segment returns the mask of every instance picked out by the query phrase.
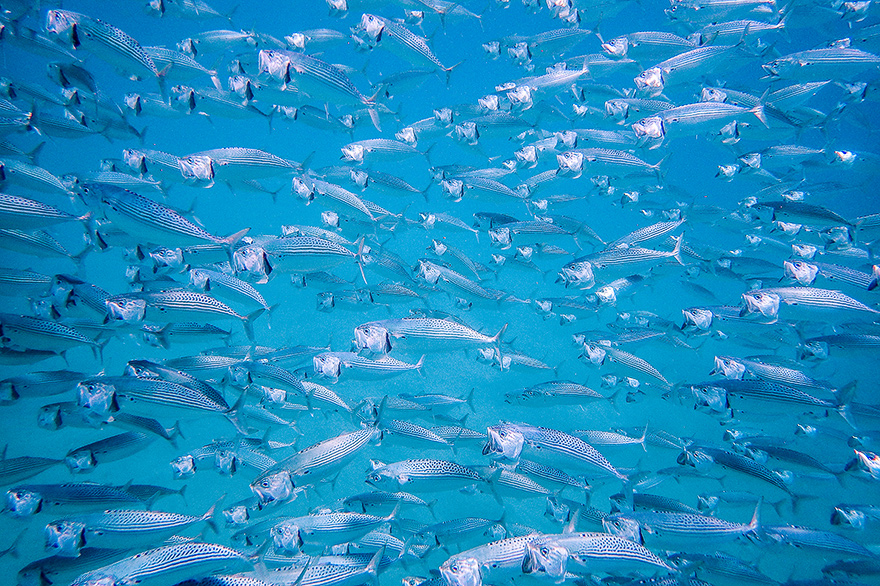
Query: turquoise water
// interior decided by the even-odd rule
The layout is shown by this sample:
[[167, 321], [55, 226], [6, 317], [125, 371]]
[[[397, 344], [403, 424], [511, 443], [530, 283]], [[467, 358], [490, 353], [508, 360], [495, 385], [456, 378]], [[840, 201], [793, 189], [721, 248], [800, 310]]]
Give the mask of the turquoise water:
[[[795, 472], [789, 492], [804, 496], [793, 510], [790, 494], [755, 478], [716, 466], [710, 477], [686, 477], [676, 459], [681, 451], [655, 445], [597, 446], [614, 466], [632, 476], [637, 489], [697, 505], [697, 494], [741, 490], [763, 498], [762, 523], [801, 525], [845, 536], [877, 552], [877, 519], [862, 531], [830, 524], [831, 512], [841, 503], [877, 506], [877, 478], [856, 470], [843, 472], [855, 448], [875, 452], [877, 418], [856, 415], [853, 428], [834, 410], [732, 398], [733, 418], [696, 409], [685, 385], [709, 381], [715, 355], [775, 357], [836, 389], [856, 380], [853, 403], [877, 405], [877, 348], [832, 349], [828, 360], [798, 360], [798, 346], [804, 338], [844, 331], [878, 333], [871, 314], [784, 305], [776, 323], [715, 322], [710, 332], [680, 332], [683, 308], [740, 304], [749, 288], [777, 287], [794, 242], [823, 248], [815, 259], [871, 274], [876, 227], [855, 220], [878, 211], [873, 193], [876, 176], [876, 64], [851, 74], [841, 66], [841, 82], [868, 84], [867, 100], [849, 102], [839, 83], [829, 83], [788, 117], [807, 120], [801, 128], [773, 117], [766, 131], [754, 115], [740, 115], [742, 140], [730, 145], [711, 137], [721, 127], [710, 124], [669, 138], [656, 148], [633, 148], [634, 155], [660, 167], [663, 179], [613, 176], [608, 191], [595, 187], [588, 169], [581, 178], [557, 177], [525, 201], [468, 190], [460, 202], [452, 202], [432, 179], [431, 167], [458, 165], [499, 169], [522, 145], [570, 129], [630, 130], [601, 115], [606, 96], [576, 103], [599, 108], [600, 114], [576, 117], [568, 87], [521, 112], [523, 128], [483, 133], [475, 147], [455, 140], [453, 125], [417, 142], [423, 155], [364, 166], [395, 175], [428, 194], [407, 196], [357, 189], [340, 170], [340, 147], [357, 140], [385, 138], [447, 106], [454, 111], [456, 124], [478, 115], [476, 102], [506, 82], [540, 74], [557, 61], [603, 51], [593, 34], [559, 54], [534, 53], [531, 72], [503, 54], [493, 61], [480, 45], [512, 35], [528, 36], [565, 26], [544, 7], [533, 11], [515, 3], [461, 3], [481, 18], [448, 14], [443, 22], [428, 9], [422, 25], [404, 25], [429, 38], [433, 52], [452, 73], [429, 75], [421, 86], [378, 101], [388, 107], [379, 133], [361, 111], [351, 135], [260, 115], [240, 119], [195, 113], [171, 119], [128, 114], [128, 120], [145, 138], [53, 137], [49, 131], [6, 137], [26, 151], [45, 140], [37, 164], [54, 174], [83, 176], [128, 149], [154, 149], [182, 157], [207, 149], [240, 145], [308, 164], [309, 170], [403, 217], [376, 225], [343, 219], [340, 234], [353, 243], [360, 235], [374, 252], [383, 246], [414, 267], [434, 238], [462, 250], [472, 260], [490, 268], [481, 284], [512, 296], [503, 303], [470, 296], [441, 283], [439, 292], [407, 282], [424, 300], [337, 306], [332, 312], [317, 311], [317, 294], [363, 287], [356, 262], [348, 262], [331, 271], [349, 283], [334, 287], [309, 276], [303, 288], [280, 272], [256, 287], [275, 311], [254, 321], [255, 344], [275, 348], [304, 345], [347, 351], [356, 325], [428, 309], [449, 312], [489, 336], [506, 324], [501, 353], [520, 352], [550, 367], [503, 369], [476, 361], [476, 348], [449, 350], [428, 346], [421, 375], [412, 371], [386, 380], [357, 380], [344, 373], [338, 383], [315, 377], [310, 359], [282, 365], [330, 388], [351, 406], [400, 394], [440, 393], [463, 399], [474, 389], [473, 410], [463, 405], [441, 412], [479, 432], [504, 420], [567, 430], [663, 431], [689, 441], [729, 447], [723, 432], [731, 427], [785, 440], [785, 446], [812, 455], [838, 475], [771, 458], [768, 467]], [[489, 236], [436, 226], [429, 232], [417, 223], [421, 212], [448, 213], [471, 225], [475, 212], [497, 212], [526, 220], [546, 201], [547, 212], [575, 218], [608, 242], [661, 220], [685, 218], [683, 266], [671, 259], [596, 271], [596, 286], [635, 274], [645, 277], [611, 304], [574, 312], [574, 322], [536, 311], [534, 299], [592, 294], [554, 282], [562, 266], [603, 246], [583, 233], [551, 237], [515, 235], [513, 249], [492, 248]], [[157, 438], [145, 450], [74, 476], [62, 464], [16, 484], [84, 481], [159, 485], [187, 491], [156, 502], [154, 509], [201, 514], [223, 494], [223, 508], [251, 499], [256, 469], [241, 466], [233, 476], [220, 476], [206, 459], [192, 478], [174, 480], [169, 462], [214, 440], [235, 437], [236, 429], [221, 416], [155, 409], [149, 413], [167, 427], [179, 420], [182, 435], [173, 443]], [[218, 3], [212, 5], [232, 18], [155, 18], [135, 3], [65, 2], [63, 8], [101, 19], [132, 35], [141, 45], [173, 47], [183, 38], [219, 28], [245, 29], [280, 39], [296, 31], [331, 29], [348, 34], [368, 9], [389, 19], [404, 18], [403, 2], [358, 3], [345, 15], [330, 15], [324, 2]], [[873, 53], [879, 48], [869, 33], [877, 15], [852, 23], [826, 5], [794, 2], [783, 34], [770, 32], [746, 39], [744, 46], [685, 83], [670, 83], [663, 95], [676, 106], [697, 102], [702, 86], [723, 86], [759, 97], [799, 80], [771, 81], [761, 65], [781, 56], [851, 36], [854, 47]], [[284, 224], [322, 226], [322, 199], [307, 205], [290, 193], [286, 175], [276, 196], [219, 183], [209, 188], [166, 181], [167, 195], [147, 195], [196, 219], [212, 234], [225, 236], [250, 227], [249, 238], [280, 236]], [[414, 457], [446, 459], [467, 465], [488, 465], [481, 442], [457, 443], [455, 451], [387, 435], [381, 444], [367, 446], [335, 478], [287, 504], [253, 512], [255, 518], [302, 515], [371, 488], [363, 482], [371, 459], [389, 463]], [[485, 486], [475, 491], [413, 492], [437, 502], [431, 511], [405, 508], [400, 516], [423, 524], [465, 516], [504, 519], [512, 535], [521, 526], [546, 534], [562, 532], [563, 525], [544, 516], [546, 496], [505, 495], [500, 501]], [[87, 346], [30, 366], [3, 365], [4, 378], [32, 371], [68, 368], [91, 374], [120, 375], [129, 359], [166, 360], [224, 345], [222, 338], [171, 344], [168, 349], [147, 345], [135, 328], [117, 328], [98, 360]], [[63, 458], [68, 450], [125, 430], [117, 425], [51, 431], [35, 426], [37, 410], [46, 403], [77, 400], [72, 388], [62, 396], [25, 398], [2, 407], [7, 455]], [[841, 553], [775, 544], [767, 538], [716, 544], [777, 580], [820, 578], [824, 566], [849, 557]], [[43, 258], [3, 249], [2, 266], [51, 274], [72, 273], [114, 295], [129, 291], [123, 245], [89, 253], [80, 268], [67, 259]], [[610, 360], [599, 366], [586, 362], [572, 334], [604, 339], [635, 315], [651, 314], [662, 337], [618, 346], [654, 366], [669, 384]], [[700, 24], [669, 20], [665, 3], [648, 1], [616, 5], [612, 15], [583, 7], [581, 29], [597, 30], [605, 40], [636, 31], [692, 32]], [[345, 412], [275, 410], [291, 427], [249, 420], [254, 436], [305, 447], [361, 426]], [[784, 191], [806, 191], [805, 201], [845, 217], [853, 242], [825, 247], [820, 232], [840, 222], [814, 217], [785, 218], [803, 226], [794, 238], [773, 230], [766, 211], [747, 210], [742, 200], [778, 201]], [[315, 57], [342, 66], [362, 95], [385, 76], [419, 67], [382, 47], [360, 53], [350, 40], [318, 48]], [[3, 515], [4, 547], [24, 531], [14, 556], [0, 558], [7, 581], [24, 565], [43, 556], [43, 525], [71, 513], [60, 507], [23, 519]], [[505, 401], [506, 394], [553, 379], [573, 380], [617, 400], [533, 405]], [[763, 159], [771, 177], [743, 171], [727, 182], [715, 175], [742, 154], [792, 144], [826, 151], [790, 166]], [[127, 92], [158, 93], [156, 80], [129, 81], [97, 56], [77, 52], [105, 95], [119, 105]], [[46, 59], [4, 41], [2, 75], [59, 92], [45, 76]], [[452, 554], [491, 538], [479, 536], [385, 568], [378, 579], [386, 585], [410, 575], [427, 576]], [[634, 92], [633, 78], [660, 58], [596, 72], [592, 83]], [[256, 49], [198, 56], [226, 84], [229, 60], [239, 58], [247, 74], [257, 78]], [[42, 193], [8, 180], [1, 189], [82, 214], [89, 211], [78, 197]], [[493, 254], [510, 257], [519, 245], [557, 244], [566, 255], [534, 255], [532, 266], [493, 264]], [[589, 505], [605, 512], [622, 483], [590, 473]], [[533, 168], [520, 167], [500, 180], [510, 188], [558, 165], [551, 152]], [[875, 307], [877, 291], [819, 278], [815, 283]], [[79, 223], [48, 229], [73, 254], [85, 245]], [[717, 517], [747, 524], [756, 500], [719, 505]], [[736, 251], [777, 267], [723, 270], [718, 261]], [[32, 314], [39, 294], [2, 297], [2, 312]], [[714, 551], [716, 543], [680, 546], [645, 536], [651, 551]], [[444, 422], [433, 413], [392, 410], [391, 416], [427, 427]], [[730, 16], [775, 23], [781, 15], [769, 4]], [[811, 439], [794, 434], [798, 422], [830, 428], [840, 437]], [[390, 356], [414, 364], [424, 352], [401, 343]], [[238, 547], [222, 522], [220, 532], [201, 535], [207, 541]], [[21, 23], [42, 31], [47, 5], [22, 18]], [[366, 266], [368, 285], [404, 278]], [[249, 344], [238, 322], [223, 321], [234, 345]], [[859, 162], [851, 167], [831, 164], [835, 151], [854, 151]], [[60, 115], [63, 108], [37, 103], [34, 127], [43, 115]], [[231, 406], [241, 391], [215, 380]], [[672, 245], [659, 238], [640, 245], [668, 252]], [[582, 492], [566, 487], [559, 496], [586, 503]], [[327, 104], [327, 111], [337, 116], [353, 113], [350, 106]], [[61, 307], [63, 317], [102, 318]], [[233, 309], [246, 314], [256, 306], [229, 301]], [[577, 531], [602, 531], [601, 526], [580, 521]], [[408, 522], [390, 530], [406, 542]], [[196, 88], [212, 87], [204, 75], [189, 83]], [[824, 126], [813, 121], [842, 105]], [[632, 380], [608, 387], [611, 373]], [[271, 453], [277, 461], [293, 453], [289, 447]], [[637, 203], [621, 203], [628, 192], [640, 193]], [[449, 260], [453, 269], [472, 277], [460, 262]], [[186, 286], [185, 271], [167, 275]], [[711, 584], [729, 581], [697, 572]], [[458, 296], [473, 304], [467, 310], [455, 303]], [[323, 98], [305, 102], [323, 111]], [[672, 467], [679, 471], [671, 477], [657, 472]], [[26, 99], [14, 104], [29, 112]], [[163, 243], [141, 242], [147, 250]]]

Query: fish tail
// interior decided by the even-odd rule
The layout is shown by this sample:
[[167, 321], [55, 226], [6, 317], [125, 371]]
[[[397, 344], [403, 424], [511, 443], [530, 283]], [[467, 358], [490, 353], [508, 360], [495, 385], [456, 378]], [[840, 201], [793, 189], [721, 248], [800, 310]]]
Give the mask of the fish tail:
[[242, 318], [243, 325], [246, 335], [250, 341], [254, 340], [253, 324], [253, 320], [254, 320], [261, 315], [267, 310], [262, 307], [247, 315]]
[[364, 258], [363, 254], [364, 244], [364, 237], [363, 235], [356, 241], [358, 250], [356, 254], [356, 258], [359, 269], [363, 280], [365, 285], [368, 284], [364, 271]]
[[509, 324], [505, 323], [501, 328], [496, 334], [496, 335], [491, 338], [492, 343], [500, 344], [501, 340], [501, 339], [507, 328]]
[[202, 516], [202, 520], [204, 520], [209, 528], [215, 533], [218, 533], [217, 518], [217, 509], [218, 507], [226, 497], [226, 493], [223, 493]]
[[423, 364], [425, 358], [425, 354], [423, 354], [415, 365], [415, 370], [423, 377], [425, 376], [422, 370]]
[[681, 243], [683, 239], [684, 234], [680, 234], [677, 238], [673, 237], [675, 241], [675, 245], [671, 255], [677, 260], [679, 264], [684, 265], [684, 263], [680, 253]]
[[643, 451], [647, 452], [646, 445], [646, 438], [648, 430], [649, 424], [647, 421], [643, 431], [638, 443], [642, 446], [643, 450]]
[[220, 239], [220, 243], [229, 246], [233, 246], [243, 237], [249, 232], [250, 228], [246, 228], [224, 238]]

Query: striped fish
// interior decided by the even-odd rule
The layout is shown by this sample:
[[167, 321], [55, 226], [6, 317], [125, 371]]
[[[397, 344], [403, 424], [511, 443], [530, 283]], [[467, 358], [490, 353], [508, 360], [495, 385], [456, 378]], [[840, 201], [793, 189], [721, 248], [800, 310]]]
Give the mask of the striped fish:
[[83, 573], [72, 582], [70, 586], [85, 586], [102, 582], [118, 584], [136, 583], [151, 579], [160, 579], [167, 582], [173, 582], [200, 573], [216, 571], [223, 568], [248, 569], [253, 568], [253, 561], [236, 550], [217, 544], [193, 542], [160, 547], [142, 552], [102, 567]]
[[715, 543], [734, 540], [746, 536], [756, 536], [760, 528], [760, 518], [759, 514], [761, 503], [760, 500], [752, 519], [748, 524], [735, 523], [714, 517], [704, 515], [688, 513], [647, 511], [615, 513], [606, 517], [602, 522], [607, 532], [633, 539], [638, 543], [644, 543], [644, 535], [649, 534], [666, 543]]
[[131, 323], [145, 321], [173, 322], [171, 321], [218, 320], [231, 319], [241, 321], [248, 339], [253, 339], [253, 321], [265, 312], [265, 308], [260, 308], [246, 315], [241, 315], [224, 303], [204, 294], [182, 290], [171, 290], [167, 291], [123, 294], [112, 296], [107, 300], [110, 315], [115, 319]]
[[82, 184], [80, 189], [86, 201], [94, 200], [100, 203], [105, 215], [113, 224], [133, 237], [168, 246], [184, 246], [209, 242], [217, 244], [232, 245], [242, 238], [249, 229], [245, 229], [224, 238], [209, 233], [168, 207], [133, 192], [115, 186], [103, 184]]
[[508, 460], [518, 460], [524, 447], [528, 446], [536, 456], [544, 460], [552, 459], [561, 462], [563, 466], [580, 465], [626, 482], [628, 478], [621, 473], [596, 449], [582, 440], [566, 433], [553, 429], [521, 424], [503, 423], [486, 428], [489, 438], [483, 449], [483, 454]]
[[357, 348], [379, 353], [389, 353], [392, 348], [392, 338], [412, 341], [451, 343], [497, 344], [506, 329], [506, 324], [493, 336], [488, 336], [453, 320], [430, 318], [399, 318], [366, 323], [355, 327], [354, 333]]
[[381, 434], [377, 428], [367, 427], [356, 431], [333, 437], [303, 449], [286, 459], [253, 481], [249, 486], [262, 505], [289, 500], [294, 494], [294, 479], [302, 479], [309, 483], [317, 483], [346, 464], [369, 442], [378, 440]]
[[152, 541], [159, 540], [177, 533], [197, 523], [206, 522], [213, 526], [213, 519], [216, 503], [201, 516], [196, 516], [158, 511], [115, 509], [100, 512], [68, 517], [48, 523], [45, 529], [46, 549], [54, 552], [58, 555], [76, 557], [83, 547], [105, 547], [109, 546], [131, 548], [147, 545]]
[[862, 315], [868, 317], [880, 314], [878, 310], [868, 306], [839, 291], [807, 287], [785, 287], [781, 288], [768, 288], [755, 290], [742, 294], [745, 305], [742, 313], [759, 313], [768, 318], [777, 318], [782, 305], [795, 306], [851, 312], [848, 316]]
[[414, 364], [406, 363], [386, 355], [376, 360], [363, 357], [353, 352], [324, 352], [313, 357], [313, 366], [315, 374], [336, 381], [342, 374], [344, 369], [348, 377], [371, 379], [393, 377], [413, 370], [422, 374], [422, 368], [424, 360], [424, 355]]
[[484, 584], [497, 584], [515, 577], [521, 574], [523, 561], [526, 554], [528, 544], [538, 536], [533, 534], [497, 540], [453, 555], [440, 566], [440, 572], [446, 586], [480, 586]]
[[375, 127], [381, 131], [376, 102], [360, 93], [345, 73], [335, 66], [303, 53], [281, 50], [260, 50], [258, 57], [259, 74], [267, 76], [285, 88], [290, 84], [313, 99], [322, 102], [338, 102], [350, 106], [366, 106]]
[[411, 459], [388, 464], [378, 461], [371, 461], [372, 471], [368, 473], [366, 482], [380, 489], [386, 484], [402, 487], [417, 491], [436, 491], [476, 484], [481, 484], [486, 481], [476, 470], [451, 461], [432, 459]]
[[622, 364], [662, 382], [668, 388], [670, 384], [662, 375], [658, 370], [646, 361], [630, 353], [602, 343], [588, 341], [583, 344], [584, 350], [582, 357], [587, 359], [591, 364], [602, 365], [607, 358], [617, 363]]
[[559, 583], [565, 579], [567, 572], [579, 574], [609, 573], [613, 574], [634, 572], [643, 573], [674, 572], [675, 569], [638, 543], [607, 533], [572, 533], [568, 534], [538, 536], [528, 544], [527, 551], [522, 563], [522, 569], [525, 574], [545, 574]]
[[89, 218], [90, 214], [77, 217], [53, 206], [31, 199], [12, 195], [0, 194], [0, 227], [27, 230], [39, 229], [59, 223], [75, 221], [85, 222]]
[[[382, 47], [410, 62], [417, 67], [425, 67], [434, 68], [445, 73], [447, 84], [449, 79], [449, 75], [455, 66], [447, 67], [441, 63], [428, 46], [425, 39], [414, 34], [410, 30], [398, 23], [380, 16], [364, 13], [361, 18], [359, 25], [353, 29], [357, 39], [369, 46], [377, 46]], [[360, 32], [366, 35], [366, 39], [359, 37]]]
[[103, 344], [96, 341], [73, 328], [58, 322], [30, 316], [8, 314], [2, 313], [0, 317], [0, 332], [5, 339], [4, 346], [14, 349], [23, 350], [45, 350], [62, 354], [71, 348], [83, 345], [91, 347], [97, 353], [103, 348]]
[[44, 31], [62, 40], [73, 49], [78, 50], [82, 49], [111, 64], [140, 77], [145, 75], [155, 77], [160, 83], [160, 89], [164, 89], [162, 82], [164, 71], [160, 72], [147, 52], [134, 38], [117, 28], [93, 17], [67, 10], [49, 10], [46, 15]]

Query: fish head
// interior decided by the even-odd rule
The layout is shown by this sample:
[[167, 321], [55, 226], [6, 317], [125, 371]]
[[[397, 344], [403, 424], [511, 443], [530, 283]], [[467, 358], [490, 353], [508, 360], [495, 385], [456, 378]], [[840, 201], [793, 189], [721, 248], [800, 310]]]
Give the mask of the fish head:
[[365, 349], [375, 353], [387, 354], [392, 348], [391, 337], [387, 329], [383, 326], [376, 324], [364, 324], [356, 327], [354, 331], [355, 335], [355, 342], [358, 350]]
[[514, 61], [515, 64], [520, 65], [527, 65], [531, 60], [532, 56], [527, 42], [519, 42], [511, 46], [507, 47], [507, 53], [509, 58]]
[[696, 407], [708, 408], [709, 411], [715, 413], [726, 413], [729, 409], [729, 401], [727, 393], [724, 388], [712, 385], [692, 385], [684, 388], [690, 390], [691, 397], [694, 402]]
[[742, 297], [746, 304], [745, 313], [759, 313], [768, 318], [777, 318], [780, 304], [780, 298], [778, 294], [764, 291], [753, 291], [742, 294]]
[[187, 454], [174, 459], [170, 463], [174, 479], [178, 480], [191, 477], [197, 472], [197, 466], [195, 458], [191, 455]]
[[665, 85], [665, 77], [662, 69], [655, 66], [645, 70], [636, 77], [634, 81], [640, 94], [652, 97], [658, 96], [663, 92]]
[[125, 107], [132, 111], [136, 115], [141, 113], [143, 109], [143, 101], [140, 95], [136, 93], [129, 93], [124, 96], [123, 100]]
[[177, 50], [192, 57], [196, 57], [198, 53], [197, 45], [199, 44], [192, 37], [188, 37], [178, 42], [176, 45]]
[[250, 517], [248, 507], [241, 505], [237, 505], [223, 510], [223, 516], [227, 524], [231, 526], [242, 526], [248, 523]]
[[69, 520], [61, 520], [48, 523], [45, 527], [44, 533], [45, 539], [45, 549], [61, 557], [79, 557], [79, 549], [86, 546], [85, 533], [85, 523]]
[[233, 476], [237, 468], [238, 462], [236, 452], [229, 450], [221, 450], [215, 453], [214, 464], [214, 468], [220, 474], [224, 476]]
[[490, 239], [491, 246], [507, 249], [511, 246], [512, 240], [510, 229], [504, 226], [502, 226], [489, 230], [488, 232]]
[[591, 363], [597, 365], [602, 365], [607, 357], [607, 350], [600, 345], [592, 342], [585, 342], [583, 346], [584, 350], [583, 356]]
[[36, 492], [22, 489], [13, 489], [6, 492], [5, 506], [4, 510], [9, 512], [16, 517], [28, 517], [34, 515], [42, 510], [43, 500], [42, 495]]
[[528, 145], [514, 152], [517, 164], [520, 166], [534, 167], [538, 161], [538, 152], [536, 147], [532, 145]]
[[38, 413], [37, 422], [38, 427], [49, 430], [56, 430], [61, 428], [64, 424], [60, 405], [56, 404], [52, 404], [41, 407]]
[[408, 126], [403, 128], [399, 131], [395, 133], [395, 138], [410, 145], [414, 147], [417, 146], [418, 140], [414, 127]]
[[830, 354], [830, 348], [826, 341], [811, 341], [813, 342], [802, 343], [797, 346], [798, 359], [801, 360], [807, 359], [820, 360], [824, 360], [828, 358]]
[[94, 379], [80, 382], [77, 386], [77, 405], [82, 408], [99, 416], [103, 420], [109, 418], [111, 413], [119, 411], [115, 388], [112, 384], [108, 384], [107, 384]]
[[819, 270], [817, 266], [801, 260], [795, 260], [793, 261], [787, 260], [783, 262], [784, 274], [785, 277], [795, 279], [799, 283], [806, 286], [810, 285], [814, 282]]
[[482, 586], [481, 566], [478, 560], [472, 557], [458, 557], [445, 561], [440, 568], [440, 574], [448, 586]]
[[44, 30], [48, 35], [56, 37], [59, 40], [75, 49], [79, 46], [80, 42], [77, 29], [78, 21], [77, 14], [63, 10], [48, 10], [45, 19]]
[[787, 76], [788, 72], [792, 71], [796, 66], [796, 62], [790, 58], [786, 57], [773, 60], [761, 66], [764, 71], [771, 77], [774, 78]]
[[303, 543], [299, 526], [294, 523], [288, 522], [282, 522], [275, 526], [270, 530], [270, 534], [276, 553], [287, 555], [296, 555], [299, 553]]
[[523, 434], [507, 424], [502, 424], [486, 428], [488, 439], [482, 450], [484, 455], [491, 455], [493, 458], [510, 460], [514, 461], [519, 459], [522, 450], [525, 442]]
[[703, 473], [708, 473], [714, 465], [714, 459], [706, 452], [698, 448], [696, 449], [685, 449], [677, 456], [677, 463], [680, 465], [688, 465]]
[[559, 272], [559, 280], [563, 282], [566, 287], [575, 286], [582, 289], [586, 289], [592, 287], [595, 283], [595, 279], [591, 263], [587, 261], [574, 262], [564, 265]]
[[615, 304], [617, 300], [616, 293], [615, 289], [610, 286], [605, 286], [596, 290], [595, 294], [600, 304], [607, 304], [611, 305]]
[[853, 243], [852, 231], [847, 226], [834, 226], [820, 231], [819, 234], [825, 244], [825, 250], [845, 250], [851, 247]]
[[196, 101], [197, 95], [195, 89], [189, 86], [181, 85], [174, 85], [170, 91], [170, 102], [172, 106], [181, 111], [188, 112], [195, 110], [196, 106]]
[[232, 255], [232, 267], [236, 274], [241, 278], [255, 277], [257, 281], [262, 283], [268, 281], [268, 276], [272, 271], [268, 258], [264, 250], [258, 246], [244, 246], [235, 250]]
[[653, 139], [657, 140], [665, 138], [665, 126], [662, 118], [658, 116], [651, 116], [638, 121], [632, 124], [632, 130], [638, 139], [646, 140]]
[[364, 13], [356, 29], [364, 34], [373, 46], [378, 45], [382, 39], [386, 24], [384, 19], [375, 15]]
[[246, 100], [251, 100], [255, 98], [254, 85], [251, 79], [243, 75], [233, 75], [228, 78], [228, 87], [231, 92]]
[[812, 260], [818, 252], [818, 248], [812, 245], [808, 244], [792, 244], [792, 254], [801, 258]]
[[214, 182], [215, 171], [214, 166], [214, 162], [211, 157], [203, 155], [195, 155], [179, 159], [179, 167], [182, 175], [186, 183], [210, 187]]
[[493, 363], [496, 355], [496, 351], [495, 348], [490, 347], [486, 348], [481, 348], [477, 349], [477, 360], [483, 363], [489, 364]]
[[873, 478], [880, 478], [880, 455], [873, 452], [854, 450], [859, 467], [863, 470], [868, 472]]
[[602, 50], [611, 57], [616, 58], [622, 58], [626, 57], [629, 49], [629, 42], [627, 37], [621, 36], [610, 40], [606, 42], [601, 43]]
[[459, 201], [463, 198], [464, 192], [464, 184], [461, 180], [455, 179], [445, 179], [440, 182], [441, 188], [448, 197], [454, 201]]
[[196, 268], [192, 268], [189, 272], [189, 278], [191, 286], [202, 291], [209, 291], [211, 287], [209, 275], [203, 270]]
[[134, 149], [124, 149], [122, 153], [122, 159], [125, 165], [131, 170], [143, 175], [148, 173], [146, 162], [146, 155], [141, 151]]
[[611, 118], [621, 123], [625, 121], [628, 117], [629, 111], [629, 103], [624, 100], [614, 99], [610, 99], [604, 103], [606, 117]]
[[294, 484], [290, 473], [285, 470], [264, 475], [253, 482], [250, 486], [251, 490], [258, 499], [261, 507], [271, 503], [285, 501], [290, 498], [294, 491]]
[[705, 514], [712, 515], [717, 509], [721, 502], [720, 497], [706, 494], [698, 495], [698, 509]]
[[482, 44], [482, 48], [491, 59], [497, 59], [500, 55], [500, 41], [490, 41], [490, 42]]
[[442, 256], [448, 249], [446, 244], [436, 239], [432, 239], [431, 246], [427, 249], [433, 252], [438, 256]]
[[479, 141], [480, 135], [477, 125], [471, 121], [467, 121], [455, 125], [453, 131], [454, 138], [460, 142], [464, 142], [472, 146], [476, 145]]
[[454, 112], [451, 108], [443, 107], [438, 109], [434, 109], [433, 113], [435, 121], [445, 126], [449, 126], [453, 124], [454, 118]]
[[739, 380], [743, 379], [746, 371], [745, 365], [732, 358], [723, 356], [715, 356], [714, 360], [715, 366], [713, 370], [710, 374], [721, 374], [726, 378], [730, 380]]
[[549, 519], [561, 523], [566, 523], [569, 521], [571, 512], [570, 507], [558, 498], [557, 497], [547, 496], [544, 516]]
[[723, 103], [727, 101], [727, 93], [720, 88], [704, 87], [701, 92], [700, 97], [700, 102], [712, 102]]
[[368, 185], [369, 181], [369, 175], [365, 172], [361, 170], [352, 168], [349, 173], [350, 179], [353, 183], [362, 189], [366, 189]]
[[337, 356], [327, 353], [317, 355], [313, 359], [313, 366], [315, 374], [327, 378], [335, 380], [341, 375], [342, 362]]
[[145, 299], [131, 298], [121, 296], [109, 299], [105, 302], [111, 319], [123, 321], [127, 323], [137, 323], [143, 321], [146, 313], [147, 303]]
[[[370, 460], [371, 468], [368, 472], [366, 477], [365, 482], [377, 488], [387, 487], [391, 488], [395, 488], [400, 481], [391, 469], [387, 465], [382, 462], [374, 460]], [[403, 478], [404, 482], [407, 479]]]
[[834, 525], [846, 525], [859, 530], [864, 529], [868, 521], [867, 515], [864, 512], [854, 508], [850, 508], [843, 505], [836, 506], [831, 516], [830, 522]]
[[289, 83], [291, 79], [289, 70], [291, 64], [290, 57], [279, 51], [271, 50], [260, 50], [258, 56], [258, 71], [260, 75], [264, 74], [274, 81], [283, 84]]
[[515, 86], [514, 89], [506, 93], [512, 111], [523, 111], [531, 108], [533, 105], [532, 87], [525, 85]]
[[314, 200], [315, 194], [314, 188], [310, 185], [301, 177], [293, 177], [291, 184], [291, 191], [296, 194], [296, 196], [307, 203]]
[[538, 573], [543, 572], [555, 580], [560, 580], [564, 577], [569, 556], [568, 550], [561, 546], [554, 544], [549, 539], [538, 539], [528, 544], [526, 554], [523, 560], [521, 569], [524, 574]]
[[360, 164], [364, 163], [364, 156], [366, 151], [363, 145], [357, 144], [349, 144], [341, 147], [342, 155], [343, 160]]
[[639, 522], [629, 517], [619, 514], [613, 514], [607, 516], [601, 521], [605, 532], [634, 542], [640, 544], [644, 544], [644, 540], [642, 534], [642, 528]]
[[340, 228], [340, 218], [337, 212], [330, 210], [325, 210], [321, 212], [321, 217], [322, 225], [328, 228]]
[[71, 473], [79, 473], [90, 472], [98, 465], [94, 453], [89, 449], [79, 449], [68, 454], [64, 459], [64, 461]]
[[306, 35], [300, 32], [294, 32], [288, 37], [286, 37], [290, 45], [300, 50], [304, 50], [307, 43], [309, 39]]
[[564, 175], [572, 174], [574, 178], [578, 178], [582, 173], [584, 169], [584, 165], [585, 157], [583, 153], [574, 150], [570, 150], [557, 155], [558, 173]]
[[569, 149], [573, 149], [577, 148], [578, 138], [577, 133], [571, 130], [567, 130], [555, 133], [555, 136], [558, 142], [562, 144], [565, 148]]
[[317, 294], [317, 310], [324, 312], [329, 312], [333, 310], [335, 306], [335, 295], [331, 292], [322, 292]]

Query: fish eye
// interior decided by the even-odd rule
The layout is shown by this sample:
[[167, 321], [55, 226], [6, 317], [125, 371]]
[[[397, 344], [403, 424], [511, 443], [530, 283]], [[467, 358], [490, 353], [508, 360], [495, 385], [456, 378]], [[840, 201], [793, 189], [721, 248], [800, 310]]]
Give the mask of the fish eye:
[[548, 555], [549, 553], [549, 548], [545, 546], [540, 549], [540, 553], [543, 555]]
[[270, 484], [268, 479], [265, 479], [261, 481], [260, 486], [264, 488], [269, 488]]

